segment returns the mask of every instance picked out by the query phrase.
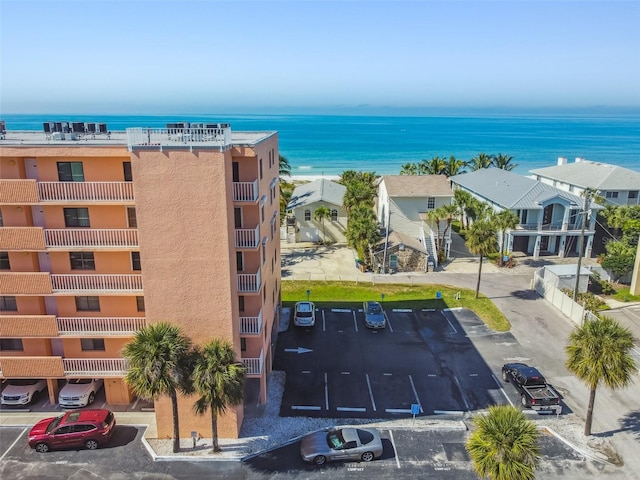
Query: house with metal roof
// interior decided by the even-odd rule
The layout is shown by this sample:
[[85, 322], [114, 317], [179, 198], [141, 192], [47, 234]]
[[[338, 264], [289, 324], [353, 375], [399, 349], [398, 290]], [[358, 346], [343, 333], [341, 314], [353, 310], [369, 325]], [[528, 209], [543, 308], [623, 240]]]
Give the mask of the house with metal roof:
[[[345, 243], [346, 239], [345, 234], [347, 226], [347, 213], [343, 206], [343, 198], [346, 191], [345, 186], [325, 178], [321, 178], [314, 181], [302, 184], [296, 187], [286, 208], [287, 212], [287, 222], [295, 227], [294, 242], [308, 242]], [[322, 220], [316, 219], [315, 213], [317, 209], [324, 206], [329, 210], [330, 216]]]
[[448, 258], [450, 252], [451, 234], [450, 228], [445, 234], [446, 221], [442, 220], [439, 226], [428, 218], [428, 213], [444, 205], [451, 205], [453, 198], [453, 193], [446, 175], [386, 175], [381, 177], [378, 187], [377, 215], [383, 237], [375, 249], [374, 256], [381, 271], [427, 271], [430, 265], [434, 268], [439, 264], [436, 252], [438, 239], [445, 235], [442, 249]]
[[556, 166], [547, 167], [531, 170], [532, 178], [549, 185], [580, 195], [588, 188], [597, 190], [599, 196], [603, 197], [609, 205], [640, 205], [640, 172], [610, 164], [586, 160], [581, 158], [576, 158], [574, 163], [568, 163], [566, 158], [560, 157]]
[[556, 255], [560, 257], [579, 252], [580, 240], [582, 233], [583, 215], [588, 215], [584, 233], [585, 248], [584, 253], [586, 257], [590, 257], [594, 239], [596, 216], [594, 211], [604, 208], [592, 201], [584, 213], [584, 198], [578, 195], [528, 177], [497, 168], [487, 168], [450, 177], [453, 189], [461, 188], [467, 191], [476, 198], [487, 203], [497, 212], [507, 209], [515, 212], [521, 222], [515, 228], [504, 232], [507, 252], [516, 251], [525, 252], [537, 259], [540, 255]]

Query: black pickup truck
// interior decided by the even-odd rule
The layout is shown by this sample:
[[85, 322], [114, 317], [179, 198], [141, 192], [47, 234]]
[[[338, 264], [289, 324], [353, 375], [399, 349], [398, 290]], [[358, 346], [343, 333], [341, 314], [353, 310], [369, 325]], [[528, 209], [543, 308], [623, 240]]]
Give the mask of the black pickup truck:
[[522, 363], [512, 363], [503, 365], [502, 370], [502, 379], [506, 382], [511, 382], [520, 393], [522, 406], [531, 408], [539, 412], [553, 412], [557, 414], [561, 414], [562, 408], [560, 402], [560, 398], [556, 391], [546, 383], [544, 376], [535, 368]]

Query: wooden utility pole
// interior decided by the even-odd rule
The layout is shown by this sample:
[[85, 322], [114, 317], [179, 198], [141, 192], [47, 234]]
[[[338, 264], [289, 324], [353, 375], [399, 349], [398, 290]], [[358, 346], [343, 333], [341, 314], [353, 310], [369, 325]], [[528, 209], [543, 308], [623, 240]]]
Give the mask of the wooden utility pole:
[[578, 291], [579, 287], [582, 258], [584, 254], [584, 238], [586, 226], [590, 195], [590, 189], [586, 188], [584, 192], [584, 203], [582, 213], [582, 218], [581, 233], [579, 242], [579, 255], [578, 259], [576, 276], [575, 285], [573, 293], [573, 301], [577, 302]]

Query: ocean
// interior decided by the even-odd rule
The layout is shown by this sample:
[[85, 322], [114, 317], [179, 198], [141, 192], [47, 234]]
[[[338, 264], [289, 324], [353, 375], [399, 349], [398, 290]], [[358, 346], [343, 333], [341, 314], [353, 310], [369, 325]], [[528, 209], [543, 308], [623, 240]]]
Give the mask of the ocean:
[[290, 161], [293, 176], [338, 176], [345, 170], [370, 171], [381, 175], [398, 174], [403, 164], [414, 163], [437, 156], [451, 156], [467, 161], [480, 153], [511, 155], [516, 166], [515, 172], [526, 175], [530, 169], [556, 165], [558, 157], [566, 157], [570, 163], [577, 157], [621, 166], [630, 169], [640, 171], [640, 115], [496, 115], [407, 117], [397, 116], [265, 115], [226, 115], [222, 114], [169, 116], [115, 115], [33, 115], [3, 114], [7, 130], [41, 130], [44, 121], [86, 121], [107, 123], [109, 130], [117, 131], [132, 127], [165, 127], [167, 123], [190, 122], [230, 123], [232, 130], [249, 131], [278, 131], [280, 153]]

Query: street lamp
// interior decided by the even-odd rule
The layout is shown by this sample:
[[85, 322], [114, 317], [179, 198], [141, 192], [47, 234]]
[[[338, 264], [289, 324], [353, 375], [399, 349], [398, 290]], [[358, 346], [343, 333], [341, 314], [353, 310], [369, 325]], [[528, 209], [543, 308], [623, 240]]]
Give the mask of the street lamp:
[[381, 294], [381, 298], [382, 304], [383, 304], [385, 296], [385, 294], [383, 293]]
[[311, 291], [310, 290], [306, 290], [307, 301], [309, 301]]

